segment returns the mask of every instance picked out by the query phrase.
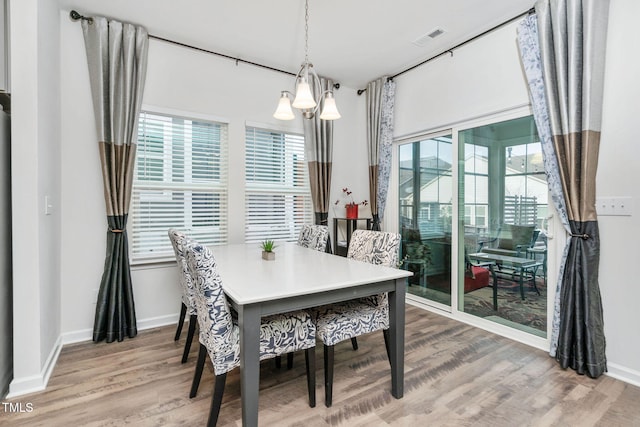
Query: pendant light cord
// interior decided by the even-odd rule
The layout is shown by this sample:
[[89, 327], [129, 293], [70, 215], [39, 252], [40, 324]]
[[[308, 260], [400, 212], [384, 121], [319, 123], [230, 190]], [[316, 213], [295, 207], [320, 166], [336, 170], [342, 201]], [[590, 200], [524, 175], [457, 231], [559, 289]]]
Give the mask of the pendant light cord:
[[308, 46], [308, 29], [309, 13], [308, 0], [305, 0], [305, 63], [309, 63], [308, 54], [309, 49]]

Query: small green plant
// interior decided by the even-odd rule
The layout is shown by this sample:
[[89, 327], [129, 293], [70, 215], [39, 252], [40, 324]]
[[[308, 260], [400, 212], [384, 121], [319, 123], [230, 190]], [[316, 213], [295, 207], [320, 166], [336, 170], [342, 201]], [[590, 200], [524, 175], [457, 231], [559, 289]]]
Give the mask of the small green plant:
[[277, 247], [274, 240], [265, 240], [261, 242], [260, 246], [264, 252], [271, 252]]

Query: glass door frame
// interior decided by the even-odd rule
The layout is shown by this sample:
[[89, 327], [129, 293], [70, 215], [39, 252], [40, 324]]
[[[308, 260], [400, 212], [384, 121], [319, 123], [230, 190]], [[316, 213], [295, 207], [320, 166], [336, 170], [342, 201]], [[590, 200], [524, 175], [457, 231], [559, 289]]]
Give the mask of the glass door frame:
[[456, 122], [440, 128], [427, 130], [409, 135], [395, 138], [393, 142], [391, 175], [389, 185], [387, 209], [382, 224], [385, 230], [399, 232], [399, 197], [398, 193], [399, 167], [398, 163], [400, 146], [406, 144], [445, 135], [452, 135], [452, 154], [454, 161], [452, 167], [452, 218], [455, 218], [458, 226], [452, 227], [452, 242], [457, 242], [451, 254], [451, 307], [416, 296], [407, 294], [406, 299], [408, 303], [514, 340], [547, 351], [549, 350], [552, 326], [558, 269], [558, 262], [566, 241], [566, 234], [553, 205], [549, 203], [549, 223], [547, 269], [548, 290], [547, 299], [547, 334], [544, 338], [472, 315], [459, 310], [459, 291], [464, 285], [459, 280], [458, 262], [460, 258], [459, 231], [459, 196], [458, 179], [460, 166], [457, 160], [459, 152], [459, 132], [473, 128], [527, 116], [533, 114], [530, 106], [526, 105]]
[[[455, 174], [457, 170], [455, 163], [457, 158], [457, 136], [452, 128], [446, 129], [447, 128], [432, 132], [419, 133], [405, 138], [394, 140], [392, 152], [392, 167], [387, 198], [387, 208], [383, 222], [383, 229], [393, 231], [400, 233], [399, 226], [399, 196], [398, 192], [399, 172], [399, 166], [398, 162], [400, 146], [414, 143], [430, 139], [451, 135], [452, 139], [452, 167], [451, 178], [452, 184], [456, 179]], [[457, 304], [457, 274], [456, 269], [451, 268], [451, 306], [407, 293], [405, 298], [415, 305], [427, 308], [434, 309], [439, 313], [451, 313], [453, 304]], [[457, 192], [455, 184], [452, 190], [452, 219], [456, 218]], [[452, 251], [450, 259], [452, 268], [457, 262], [454, 251]], [[452, 221], [452, 242], [455, 239], [456, 227], [454, 227]]]

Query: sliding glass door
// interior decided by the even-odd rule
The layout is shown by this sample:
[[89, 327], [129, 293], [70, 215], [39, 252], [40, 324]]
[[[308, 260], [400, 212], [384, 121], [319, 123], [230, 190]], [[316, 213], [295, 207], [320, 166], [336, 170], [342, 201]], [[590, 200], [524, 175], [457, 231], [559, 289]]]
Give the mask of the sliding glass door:
[[451, 313], [455, 317], [497, 330], [522, 331], [531, 339], [546, 338], [548, 321], [548, 264], [547, 240], [552, 238], [549, 227], [548, 187], [544, 170], [541, 146], [532, 116], [519, 116], [513, 113], [510, 120], [478, 120], [476, 126], [462, 124], [448, 131], [410, 138], [397, 143], [398, 190], [398, 229], [402, 237], [401, 250], [401, 267], [415, 273], [408, 281], [408, 298]]
[[459, 206], [458, 231], [459, 287], [458, 310], [540, 336], [546, 336], [547, 316], [547, 230], [548, 210], [547, 201], [548, 187], [543, 167], [541, 148], [533, 118], [529, 116], [459, 131], [458, 136], [458, 200]]
[[452, 138], [450, 134], [399, 145], [399, 204], [400, 232], [402, 236], [401, 255], [402, 267], [414, 272], [414, 276], [409, 279], [408, 293], [419, 296], [433, 302], [447, 306], [451, 305], [451, 246], [453, 188], [452, 175]]

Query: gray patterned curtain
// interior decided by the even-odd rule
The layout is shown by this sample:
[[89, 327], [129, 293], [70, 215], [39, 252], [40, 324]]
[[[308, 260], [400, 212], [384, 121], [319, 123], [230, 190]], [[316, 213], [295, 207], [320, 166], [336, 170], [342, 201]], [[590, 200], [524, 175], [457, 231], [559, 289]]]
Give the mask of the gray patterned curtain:
[[129, 262], [126, 226], [131, 194], [136, 148], [137, 127], [146, 72], [148, 44], [148, 35], [144, 28], [95, 16], [90, 24], [86, 19], [82, 21], [96, 123], [108, 227], [105, 265], [97, 300], [93, 334], [93, 341], [122, 341], [126, 335], [131, 338], [137, 336], [137, 328]]
[[379, 231], [386, 203], [391, 165], [391, 159], [395, 94], [395, 82], [385, 77], [368, 83], [366, 93], [367, 121], [367, 142], [369, 162], [369, 181], [371, 210], [373, 218], [372, 229]]
[[[328, 225], [328, 215], [330, 203], [329, 199], [330, 195], [333, 145], [333, 121], [318, 118], [323, 107], [322, 100], [321, 103], [314, 117], [310, 119], [303, 118], [303, 125], [305, 141], [305, 155], [307, 160], [311, 191], [314, 209], [316, 225]], [[333, 87], [333, 81], [325, 78], [320, 79], [322, 91], [327, 90]], [[318, 99], [320, 94], [314, 92], [314, 98]], [[327, 241], [327, 251], [330, 251], [330, 242]]]
[[570, 367], [580, 373], [596, 378], [606, 371], [605, 343], [602, 307], [598, 279], [599, 257], [599, 232], [595, 207], [595, 180], [600, 139], [605, 50], [609, 1], [605, 0], [539, 0], [535, 6], [537, 22], [529, 18], [519, 27], [519, 39], [524, 66], [530, 86], [536, 122], [544, 144], [552, 145], [553, 155], [545, 154], [545, 166], [554, 196], [561, 193], [563, 204], [554, 197], [555, 203], [565, 221], [570, 236], [561, 267], [552, 335], [551, 352], [563, 368]]

